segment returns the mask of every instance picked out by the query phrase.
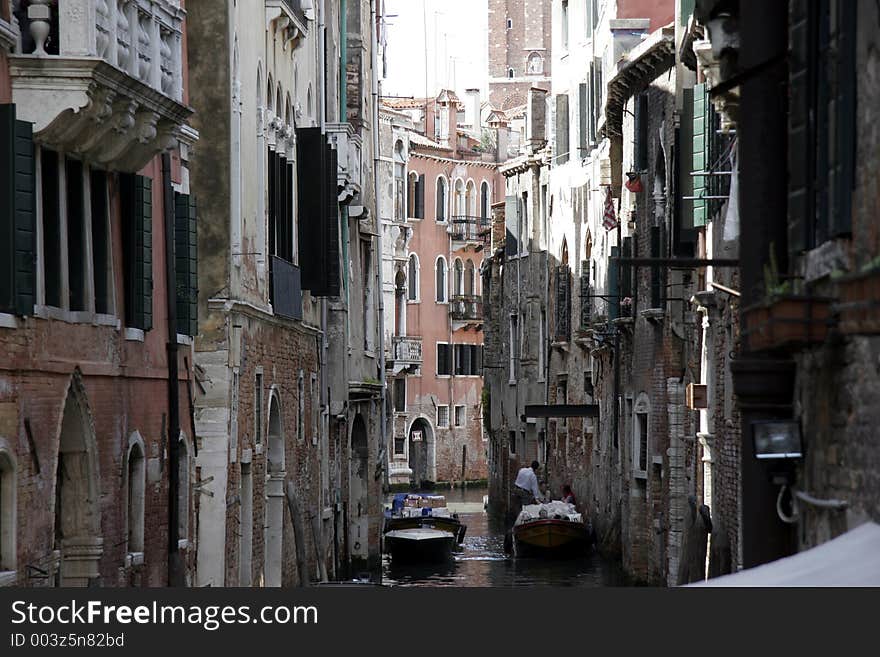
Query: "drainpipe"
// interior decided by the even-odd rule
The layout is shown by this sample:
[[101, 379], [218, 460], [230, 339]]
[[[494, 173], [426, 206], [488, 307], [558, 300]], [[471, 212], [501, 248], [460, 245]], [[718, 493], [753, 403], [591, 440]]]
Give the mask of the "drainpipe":
[[177, 325], [176, 300], [176, 276], [174, 250], [175, 220], [170, 154], [165, 152], [162, 156], [162, 167], [165, 253], [166, 301], [168, 341], [166, 346], [168, 365], [168, 404], [169, 408], [168, 449], [169, 458], [168, 521], [168, 586], [185, 586], [184, 570], [178, 547], [179, 503], [178, 491], [179, 487], [178, 470], [180, 425], [179, 400]]
[[[383, 479], [383, 491], [388, 489], [388, 477], [386, 439], [386, 382], [385, 359], [384, 310], [384, 292], [382, 276], [382, 235], [381, 218], [376, 210], [375, 215], [377, 238], [376, 276], [378, 297], [378, 334], [379, 376], [381, 385], [380, 404], [380, 432], [378, 445], [377, 464], [382, 467]], [[373, 175], [375, 207], [377, 211], [380, 195], [380, 186], [378, 174], [380, 153], [378, 105], [379, 101], [379, 79], [377, 65], [377, 0], [370, 0], [371, 12], [370, 31], [371, 53], [372, 120], [373, 144]], [[380, 585], [382, 581], [381, 561], [377, 570], [377, 580]]]

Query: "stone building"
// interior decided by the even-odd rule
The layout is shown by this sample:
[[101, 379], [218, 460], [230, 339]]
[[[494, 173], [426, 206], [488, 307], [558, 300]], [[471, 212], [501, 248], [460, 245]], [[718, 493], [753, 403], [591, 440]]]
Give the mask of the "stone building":
[[369, 571], [378, 577], [382, 473], [383, 398], [379, 301], [380, 277], [373, 169], [376, 137], [374, 17], [367, 2], [347, 2], [344, 16], [334, 2], [265, 2], [256, 7], [194, 1], [189, 8], [192, 103], [200, 110], [194, 119], [205, 139], [193, 158], [193, 187], [203, 201], [199, 240], [203, 255], [199, 272], [200, 333], [196, 341], [197, 388], [195, 417], [201, 444], [198, 460], [201, 509], [198, 585], [286, 586]]
[[158, 586], [194, 583], [197, 500], [193, 490], [197, 444], [192, 418], [195, 269], [195, 208], [190, 195], [188, 162], [197, 134], [186, 123], [191, 113], [184, 44], [187, 28], [183, 3], [176, 0], [134, 1], [123, 5], [82, 0], [70, 12], [44, 0], [26, 3], [0, 1], [0, 240], [4, 252], [0, 258], [0, 448], [0, 586]]
[[[724, 2], [696, 2], [694, 50], [705, 73], [710, 98], [720, 115], [723, 128], [736, 133], [739, 217], [739, 317], [742, 333], [731, 368], [742, 432], [720, 447], [735, 453], [738, 479], [738, 491], [723, 491], [731, 500], [728, 521], [737, 566], [750, 567], [817, 545], [880, 514], [880, 485], [878, 481], [877, 410], [877, 263], [880, 250], [876, 221], [878, 132], [873, 114], [880, 91], [876, 76], [856, 74], [878, 67], [878, 7], [872, 2], [792, 2], [774, 4], [771, 11], [746, 13]], [[762, 63], [785, 58], [789, 66], [762, 67]], [[763, 441], [769, 434], [786, 449], [774, 449]], [[769, 459], [759, 458], [775, 451], [789, 457]]]
[[551, 0], [488, 0], [488, 45], [489, 101], [493, 107], [505, 111], [525, 104], [528, 91], [532, 86], [549, 90], [551, 75]]
[[[467, 129], [459, 123], [461, 103], [453, 93], [445, 90], [427, 102], [398, 103], [401, 112], [415, 113], [412, 122], [391, 130], [388, 194], [383, 197], [383, 217], [396, 238], [389, 274], [394, 283], [386, 288], [386, 302], [389, 378], [394, 411], [393, 446], [389, 451], [391, 483], [455, 482], [486, 480], [486, 442], [483, 427], [483, 316], [479, 274], [489, 241], [490, 209], [493, 199], [501, 195], [497, 159], [506, 157], [507, 126], [494, 127], [496, 149], [486, 149], [479, 138], [482, 126], [470, 119]], [[473, 103], [472, 118], [480, 117], [478, 96], [468, 100]], [[413, 130], [412, 125], [428, 126], [426, 136]]]

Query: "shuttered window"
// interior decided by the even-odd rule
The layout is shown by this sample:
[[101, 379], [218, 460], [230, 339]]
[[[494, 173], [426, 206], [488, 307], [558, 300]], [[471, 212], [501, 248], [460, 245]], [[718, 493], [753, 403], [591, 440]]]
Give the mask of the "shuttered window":
[[452, 345], [445, 343], [437, 343], [437, 375], [451, 375], [453, 365], [452, 360]]
[[197, 215], [195, 199], [187, 194], [175, 194], [175, 253], [178, 333], [193, 336], [197, 334], [198, 279], [197, 266]]
[[566, 342], [570, 339], [571, 325], [570, 321], [571, 311], [571, 285], [570, 268], [566, 265], [561, 265], [556, 268], [556, 279], [555, 283], [556, 295], [556, 308], [555, 337], [557, 341]]
[[0, 253], [0, 310], [26, 316], [32, 314], [36, 298], [35, 245], [36, 222], [35, 205], [35, 180], [34, 147], [30, 124], [15, 119], [15, 104], [0, 105]]
[[570, 142], [569, 139], [569, 120], [568, 97], [565, 93], [556, 96], [556, 164], [565, 164], [569, 159]]
[[[696, 84], [693, 90], [693, 140], [692, 144], [693, 166], [695, 172], [707, 172], [712, 163], [708, 162], [708, 144], [709, 140], [708, 127], [708, 104], [707, 91], [705, 83]], [[700, 199], [708, 194], [707, 175], [694, 175], [693, 180], [693, 196], [696, 197], [693, 202], [693, 227], [705, 226], [708, 220], [708, 201]]]
[[122, 215], [124, 250], [125, 320], [127, 326], [144, 330], [152, 330], [152, 292], [153, 288], [152, 265], [152, 181], [149, 177], [130, 174], [120, 174], [120, 188]]
[[590, 277], [590, 260], [584, 260], [581, 265], [580, 288], [580, 328], [586, 328], [590, 325], [592, 316], [592, 289]]
[[589, 134], [589, 97], [588, 86], [585, 82], [578, 85], [578, 122], [579, 144], [579, 157], [585, 157], [589, 151], [592, 141]]

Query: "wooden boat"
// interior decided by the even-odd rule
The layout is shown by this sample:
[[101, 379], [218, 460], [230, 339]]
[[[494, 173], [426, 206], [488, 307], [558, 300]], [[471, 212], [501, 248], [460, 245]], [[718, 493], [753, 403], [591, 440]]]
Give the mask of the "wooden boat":
[[453, 533], [436, 529], [424, 527], [405, 529], [398, 529], [385, 532], [384, 537], [385, 551], [390, 553], [392, 558], [396, 562], [431, 561], [442, 561], [449, 558], [456, 543], [456, 538]]
[[588, 554], [592, 545], [591, 533], [587, 524], [566, 519], [541, 518], [524, 522], [513, 527], [514, 548], [516, 556], [535, 556], [557, 558], [576, 556], [582, 556]]
[[[383, 533], [399, 530], [420, 528], [435, 529], [448, 532], [454, 535], [457, 545], [462, 543], [468, 526], [460, 522], [457, 514], [450, 514], [447, 507], [443, 496], [414, 494], [396, 494], [391, 510], [386, 512]], [[431, 503], [430, 507], [420, 505]]]

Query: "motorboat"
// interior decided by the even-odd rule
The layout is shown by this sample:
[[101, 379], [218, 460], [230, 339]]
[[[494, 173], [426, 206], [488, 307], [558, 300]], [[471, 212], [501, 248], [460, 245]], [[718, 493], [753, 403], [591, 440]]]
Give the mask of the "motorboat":
[[383, 533], [399, 530], [423, 528], [440, 530], [451, 533], [455, 539], [455, 544], [461, 545], [468, 527], [461, 523], [457, 514], [451, 513], [446, 505], [445, 497], [441, 495], [436, 495], [409, 493], [395, 494], [390, 510], [386, 510]]
[[512, 530], [514, 552], [517, 557], [536, 557], [557, 558], [583, 556], [589, 553], [594, 543], [591, 526], [576, 509], [574, 505], [559, 501], [524, 506], [516, 520]]
[[406, 562], [443, 561], [449, 558], [456, 543], [456, 537], [452, 532], [426, 527], [416, 527], [405, 529], [398, 529], [385, 532], [384, 536], [385, 548], [394, 562]]

